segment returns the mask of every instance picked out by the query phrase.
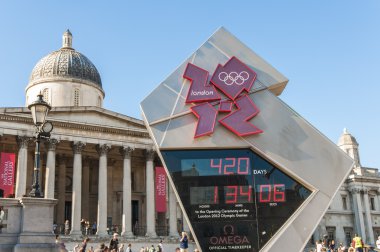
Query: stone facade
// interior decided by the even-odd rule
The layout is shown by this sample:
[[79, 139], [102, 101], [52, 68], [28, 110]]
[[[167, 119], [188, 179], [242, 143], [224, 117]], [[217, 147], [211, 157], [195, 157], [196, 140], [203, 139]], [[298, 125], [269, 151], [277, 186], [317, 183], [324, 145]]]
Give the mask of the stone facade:
[[380, 175], [377, 169], [373, 168], [363, 167], [360, 162], [360, 157], [358, 148], [358, 144], [355, 138], [345, 130], [344, 131], [338, 142], [338, 146], [350, 156], [354, 161], [354, 166], [351, 173], [342, 185], [336, 195], [333, 199], [326, 213], [317, 227], [313, 236], [314, 241], [328, 237], [329, 240], [333, 239], [338, 243], [349, 245], [355, 233], [358, 233], [366, 244], [374, 244], [378, 236], [380, 236]]
[[[183, 229], [181, 212], [175, 197], [171, 197], [172, 191], [167, 188], [167, 213], [157, 213], [155, 209], [154, 188], [154, 167], [161, 164], [154, 150], [153, 143], [142, 121], [125, 115], [102, 108], [104, 93], [101, 84], [100, 76], [95, 67], [85, 56], [72, 49], [72, 35], [68, 30], [63, 37], [63, 44], [61, 49], [46, 56], [34, 67], [26, 92], [27, 105], [34, 101], [40, 92], [53, 107], [47, 118], [54, 126], [50, 139], [41, 142], [41, 167], [40, 186], [45, 199], [58, 199], [51, 218], [57, 225], [56, 233], [64, 234], [64, 224], [67, 219], [70, 224], [69, 237], [78, 238], [86, 232], [81, 223], [82, 218], [97, 227], [94, 235], [90, 227], [88, 234], [102, 237], [116, 231], [126, 238], [141, 236], [152, 238], [159, 236], [177, 236], [179, 231]], [[0, 108], [0, 152], [16, 153], [17, 167], [14, 200], [24, 199], [30, 192], [33, 180], [34, 152], [34, 136], [35, 130], [30, 111], [25, 107], [18, 108]], [[11, 225], [2, 229], [0, 237], [15, 232]], [[76, 57], [84, 62], [74, 65]], [[7, 212], [7, 206], [3, 204]]]

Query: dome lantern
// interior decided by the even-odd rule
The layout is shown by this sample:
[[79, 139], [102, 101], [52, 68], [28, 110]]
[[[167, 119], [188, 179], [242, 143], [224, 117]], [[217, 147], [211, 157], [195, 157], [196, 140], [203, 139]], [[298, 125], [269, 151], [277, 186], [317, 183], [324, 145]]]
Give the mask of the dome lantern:
[[63, 38], [62, 48], [72, 48], [72, 35], [69, 29], [67, 29], [65, 33], [64, 31]]

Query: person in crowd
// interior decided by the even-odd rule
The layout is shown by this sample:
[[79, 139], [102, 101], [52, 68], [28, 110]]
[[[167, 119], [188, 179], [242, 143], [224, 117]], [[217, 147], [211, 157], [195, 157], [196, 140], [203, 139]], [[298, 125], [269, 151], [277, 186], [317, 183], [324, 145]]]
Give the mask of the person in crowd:
[[180, 248], [178, 246], [175, 250], [175, 252], [180, 252]]
[[319, 240], [317, 241], [316, 242], [316, 252], [321, 252], [321, 250], [323, 246], [322, 247], [322, 242], [323, 241]]
[[145, 248], [143, 247], [141, 247], [140, 252], [145, 252]]
[[355, 252], [355, 249], [353, 247], [349, 247], [348, 252]]
[[158, 252], [163, 252], [164, 251], [163, 248], [163, 242], [161, 239], [158, 245]]
[[58, 229], [57, 228], [58, 226], [56, 222], [53, 222], [53, 233], [56, 234], [58, 233]]
[[55, 237], [55, 241], [57, 250], [60, 252], [66, 252], [68, 251], [65, 247], [64, 243], [61, 240], [58, 234], [56, 234]]
[[85, 219], [82, 218], [80, 222], [81, 230], [82, 234], [85, 234], [85, 223], [86, 223]]
[[69, 220], [66, 220], [65, 223], [65, 235], [69, 235], [70, 231], [70, 225]]
[[330, 252], [335, 252], [335, 241], [332, 239], [329, 243], [329, 244], [328, 248]]
[[378, 236], [378, 239], [376, 241], [376, 248], [379, 249], [380, 249], [380, 236]]
[[357, 234], [356, 233], [352, 241], [352, 247], [354, 247], [356, 252], [363, 252], [363, 245], [364, 245], [361, 237]]
[[200, 251], [196, 248], [195, 247], [194, 252], [198, 252]]
[[[132, 247], [131, 249], [132, 246], [130, 242], [127, 247], [126, 252], [132, 252]], [[141, 251], [141, 250], [140, 249], [140, 251]]]
[[78, 250], [76, 251], [81, 252], [86, 252], [87, 250], [86, 251], [88, 243], [90, 240], [88, 237], [84, 239], [81, 245], [80, 245]]
[[156, 252], [154, 245], [151, 245], [151, 246], [148, 251], [151, 252]]
[[340, 243], [338, 248], [338, 252], [345, 252], [346, 251], [346, 247], [342, 244], [344, 243]]
[[92, 234], [95, 235], [96, 233], [97, 228], [97, 224], [95, 221], [92, 225]]
[[94, 252], [104, 252], [105, 246], [105, 244], [103, 243], [101, 243], [98, 248], [95, 249]]
[[90, 230], [91, 226], [89, 221], [85, 221], [85, 232], [86, 236], [90, 235]]
[[3, 226], [3, 222], [5, 219], [5, 212], [2, 205], [1, 207], [0, 205], [0, 234], [2, 231]]
[[109, 245], [109, 249], [111, 252], [114, 248], [115, 250], [116, 251], [117, 251], [119, 242], [118, 238], [118, 234], [116, 233], [114, 233]]
[[120, 244], [119, 248], [118, 248], [117, 252], [124, 252], [124, 244]]
[[180, 252], [188, 252], [188, 237], [186, 232], [184, 231], [183, 231], [181, 236], [180, 243]]

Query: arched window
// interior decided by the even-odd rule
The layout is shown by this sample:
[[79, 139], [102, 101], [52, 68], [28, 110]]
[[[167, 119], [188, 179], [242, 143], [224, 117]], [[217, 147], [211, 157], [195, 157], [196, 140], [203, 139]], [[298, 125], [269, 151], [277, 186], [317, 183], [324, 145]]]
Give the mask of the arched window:
[[47, 88], [46, 87], [43, 91], [43, 100], [48, 103], [50, 104], [49, 95], [49, 89]]
[[74, 106], [79, 106], [80, 94], [79, 88], [75, 88], [74, 93]]

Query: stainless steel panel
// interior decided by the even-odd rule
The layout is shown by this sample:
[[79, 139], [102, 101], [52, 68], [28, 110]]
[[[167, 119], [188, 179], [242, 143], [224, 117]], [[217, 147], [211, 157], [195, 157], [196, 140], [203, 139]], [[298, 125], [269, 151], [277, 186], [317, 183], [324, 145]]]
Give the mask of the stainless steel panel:
[[278, 87], [278, 88], [275, 94], [277, 95], [281, 94], [287, 83], [288, 79], [275, 69], [263, 59], [254, 52], [234, 36], [223, 27], [216, 31], [213, 35], [208, 41], [214, 45], [230, 57], [235, 56], [250, 66], [257, 74], [257, 79], [271, 89], [273, 85], [273, 88]]
[[[158, 149], [233, 148], [251, 148], [288, 174], [310, 188], [314, 193], [308, 200], [291, 218], [261, 251], [282, 251], [284, 247], [288, 251], [300, 251], [309, 238], [322, 217], [333, 197], [351, 169], [353, 161], [333, 143], [283, 102], [268, 89], [260, 90], [249, 95], [261, 112], [249, 121], [264, 131], [260, 134], [243, 137], [239, 137], [217, 122], [213, 135], [193, 139], [198, 119], [189, 109], [191, 105], [185, 103], [189, 83], [182, 78], [185, 64], [189, 61], [193, 62], [198, 66], [210, 71], [210, 76], [218, 64], [224, 64], [227, 58], [225, 55], [236, 56], [252, 67], [257, 74], [259, 82], [255, 82], [252, 92], [256, 88], [261, 84], [277, 90], [276, 92], [281, 92], [287, 82], [286, 78], [244, 45], [222, 27], [191, 57], [184, 63], [141, 103], [145, 121], [152, 137], [157, 145]], [[225, 116], [219, 113], [218, 118]]]
[[294, 251], [302, 251], [306, 244], [310, 238], [310, 235], [314, 230], [317, 225], [320, 221], [323, 215], [331, 201], [331, 198], [322, 193], [317, 192], [312, 199], [304, 204], [302, 209], [296, 214], [295, 218], [291, 220], [293, 223], [287, 223], [277, 236], [273, 239], [263, 248], [261, 252]]
[[141, 102], [141, 106], [144, 112], [146, 120], [149, 122], [155, 121], [170, 116], [173, 109], [177, 101], [178, 93], [172, 89], [165, 86], [165, 82], [156, 88], [145, 100]]

